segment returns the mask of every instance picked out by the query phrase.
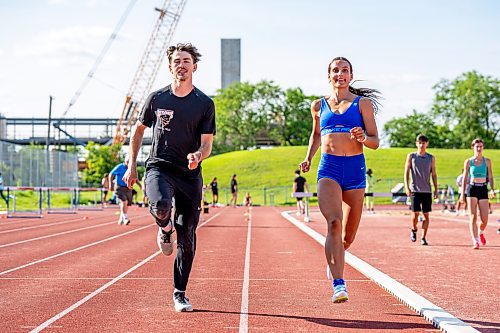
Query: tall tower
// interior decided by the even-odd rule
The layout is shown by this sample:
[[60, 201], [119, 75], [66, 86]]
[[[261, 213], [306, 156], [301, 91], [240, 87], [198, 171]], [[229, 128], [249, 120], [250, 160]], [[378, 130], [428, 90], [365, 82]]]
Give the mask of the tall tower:
[[221, 39], [221, 88], [223, 89], [232, 83], [236, 82], [240, 82], [241, 78], [241, 39]]

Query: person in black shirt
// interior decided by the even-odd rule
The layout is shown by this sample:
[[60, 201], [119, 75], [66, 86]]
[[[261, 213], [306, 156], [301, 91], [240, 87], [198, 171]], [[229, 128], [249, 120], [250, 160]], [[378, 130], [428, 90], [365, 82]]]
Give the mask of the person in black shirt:
[[210, 184], [213, 198], [213, 204], [214, 208], [217, 204], [218, 202], [218, 186], [217, 179], [215, 176]]
[[[296, 170], [295, 173], [295, 177], [293, 185], [293, 192], [309, 192], [308, 186], [305, 178], [300, 175], [300, 170]], [[302, 197], [297, 197], [297, 215], [300, 216], [301, 214], [305, 214], [305, 209]], [[304, 191], [305, 188], [308, 191]]]
[[[185, 295], [187, 285], [196, 249], [196, 230], [201, 212], [202, 186], [201, 161], [211, 154], [213, 138], [216, 130], [214, 101], [193, 85], [192, 77], [197, 68], [197, 62], [201, 56], [196, 47], [188, 43], [170, 46], [167, 52], [169, 67], [173, 80], [170, 85], [150, 94], [146, 101], [132, 132], [130, 143], [130, 167], [123, 178], [130, 188], [137, 180], [136, 161], [146, 126], [153, 130], [151, 151], [146, 162], [146, 173], [145, 180], [150, 212], [159, 226], [157, 242], [161, 251], [167, 256], [173, 252], [172, 234], [174, 227], [177, 234], [177, 251], [174, 263], [174, 290], [173, 297], [175, 310], [179, 312], [194, 310]], [[175, 196], [175, 213], [171, 221], [172, 201]]]
[[232, 202], [234, 208], [235, 207], [237, 206], [237, 199], [238, 189], [236, 177], [238, 175], [234, 174], [232, 177], [230, 185], [230, 189], [231, 191], [232, 197], [230, 201], [230, 205]]

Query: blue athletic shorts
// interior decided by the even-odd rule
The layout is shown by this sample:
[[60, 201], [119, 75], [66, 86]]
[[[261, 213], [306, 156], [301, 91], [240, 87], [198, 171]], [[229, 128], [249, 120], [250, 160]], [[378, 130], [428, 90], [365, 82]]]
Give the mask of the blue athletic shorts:
[[351, 156], [337, 156], [323, 153], [318, 168], [318, 181], [323, 178], [328, 178], [334, 180], [340, 185], [342, 190], [345, 191], [355, 189], [365, 189], [366, 185], [366, 170], [364, 154], [362, 154]]

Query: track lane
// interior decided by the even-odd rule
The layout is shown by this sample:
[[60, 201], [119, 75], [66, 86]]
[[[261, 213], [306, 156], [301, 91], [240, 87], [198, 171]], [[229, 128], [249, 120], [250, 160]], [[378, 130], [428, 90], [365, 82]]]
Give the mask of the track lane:
[[[281, 217], [278, 210], [262, 208], [253, 209], [253, 222], [252, 253], [249, 317], [249, 330], [272, 332], [324, 332], [328, 331], [343, 332], [411, 332], [436, 331], [431, 324], [416, 314], [353, 268], [346, 266], [345, 275], [351, 301], [343, 304], [335, 304], [331, 302], [332, 291], [331, 282], [326, 279], [326, 265], [324, 257], [324, 248]], [[274, 279], [271, 284], [267, 279]]]
[[55, 322], [50, 328], [51, 332], [133, 331], [137, 332], [164, 331], [182, 328], [188, 331], [199, 332], [211, 332], [226, 331], [238, 326], [241, 289], [243, 270], [243, 257], [246, 233], [245, 225], [241, 223], [239, 215], [228, 208], [224, 215], [215, 218], [198, 230], [198, 247], [188, 290], [188, 294], [195, 308], [195, 313], [176, 313], [173, 308], [172, 295], [172, 278], [173, 256], [167, 257], [161, 255], [153, 259], [119, 281], [94, 298]]
[[[497, 307], [499, 303], [495, 287], [500, 269], [500, 264], [497, 259], [500, 252], [500, 238], [495, 233], [496, 224], [489, 222], [486, 235], [489, 244], [478, 251], [472, 250], [466, 217], [461, 216], [456, 218], [436, 212], [431, 213], [431, 220], [427, 239], [430, 245], [426, 247], [409, 241], [410, 215], [406, 212], [379, 212], [373, 215], [363, 215], [357, 238], [350, 250], [356, 256], [377, 268], [478, 330], [488, 333], [500, 330]], [[324, 234], [321, 224], [322, 218], [319, 212], [315, 211], [311, 216], [313, 221], [309, 226]]]

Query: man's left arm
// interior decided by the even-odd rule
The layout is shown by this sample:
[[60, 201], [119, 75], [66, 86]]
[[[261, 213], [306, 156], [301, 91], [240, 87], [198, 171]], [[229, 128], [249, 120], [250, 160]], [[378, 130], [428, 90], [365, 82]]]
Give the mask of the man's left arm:
[[209, 157], [211, 153], [212, 149], [213, 138], [214, 134], [201, 134], [201, 142], [200, 146], [196, 152], [190, 153], [187, 155], [188, 163], [188, 168], [191, 170], [196, 169], [201, 161]]
[[435, 158], [433, 155], [431, 166], [431, 170], [432, 178], [434, 186], [434, 198], [436, 199], [438, 196], [438, 185], [436, 167], [435, 162]]

